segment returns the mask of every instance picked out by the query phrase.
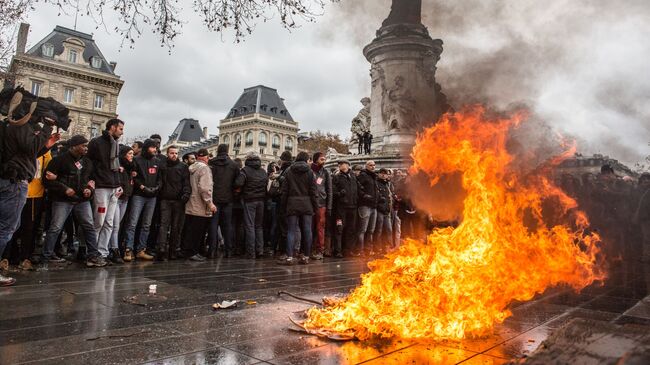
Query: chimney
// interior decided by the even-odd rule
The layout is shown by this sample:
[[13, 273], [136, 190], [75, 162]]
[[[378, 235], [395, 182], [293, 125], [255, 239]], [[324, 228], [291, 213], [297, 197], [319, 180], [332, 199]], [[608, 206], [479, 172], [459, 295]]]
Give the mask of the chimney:
[[209, 135], [208, 137], [208, 129], [207, 127], [203, 127], [203, 135], [205, 139], [208, 139]]
[[28, 34], [30, 25], [27, 23], [21, 23], [19, 29], [17, 40], [16, 50], [16, 54], [23, 54], [25, 53]]
[[109, 63], [112, 71], [114, 72], [117, 64], [115, 61], [112, 61]]

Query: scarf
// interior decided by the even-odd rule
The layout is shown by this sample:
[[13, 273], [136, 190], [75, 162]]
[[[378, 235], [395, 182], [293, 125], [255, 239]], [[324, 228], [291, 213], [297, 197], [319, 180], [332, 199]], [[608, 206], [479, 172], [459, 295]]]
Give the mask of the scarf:
[[109, 156], [110, 160], [110, 166], [111, 170], [115, 172], [119, 171], [120, 166], [119, 155], [119, 145], [116, 139], [109, 135], [109, 139], [111, 143], [111, 148]]

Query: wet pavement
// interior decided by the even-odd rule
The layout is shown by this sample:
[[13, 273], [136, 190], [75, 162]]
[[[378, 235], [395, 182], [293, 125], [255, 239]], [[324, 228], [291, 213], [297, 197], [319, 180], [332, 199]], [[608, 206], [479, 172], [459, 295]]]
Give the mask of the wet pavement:
[[[606, 285], [593, 285], [577, 294], [566, 288], [554, 288], [526, 303], [513, 303], [513, 316], [496, 327], [493, 336], [460, 342], [417, 343], [409, 341], [333, 342], [291, 331], [288, 317], [309, 308], [311, 304], [283, 296], [278, 298], [277, 291], [287, 291], [317, 300], [324, 296], [347, 292], [359, 283], [359, 275], [367, 270], [365, 262], [358, 259], [327, 260], [304, 266], [285, 267], [276, 265], [272, 260], [219, 259], [202, 263], [177, 261], [165, 263], [137, 263], [98, 269], [83, 269], [72, 265], [63, 269], [13, 274], [18, 280], [17, 286], [0, 289], [0, 364], [257, 364], [452, 364], [500, 364], [531, 355], [553, 333], [577, 326], [608, 328], [624, 337], [629, 345], [644, 339], [643, 334], [650, 333], [650, 265], [627, 264], [611, 271]], [[240, 300], [236, 308], [213, 310], [211, 305], [224, 300]], [[619, 346], [601, 346], [599, 352], [610, 351], [608, 359], [612, 361], [621, 356]], [[157, 297], [146, 296], [150, 284], [157, 284]]]

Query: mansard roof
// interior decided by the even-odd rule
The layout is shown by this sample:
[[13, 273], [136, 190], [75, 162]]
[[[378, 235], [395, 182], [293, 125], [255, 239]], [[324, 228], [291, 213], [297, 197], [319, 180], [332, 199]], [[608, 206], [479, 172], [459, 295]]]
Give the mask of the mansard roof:
[[169, 143], [173, 141], [194, 142], [198, 142], [202, 140], [203, 136], [203, 132], [199, 121], [191, 118], [186, 118], [181, 120], [174, 131], [169, 137]]
[[249, 115], [256, 113], [289, 121], [293, 121], [292, 117], [285, 106], [284, 101], [279, 95], [277, 91], [278, 90], [262, 85], [246, 88], [229, 113], [225, 118], [230, 118]]

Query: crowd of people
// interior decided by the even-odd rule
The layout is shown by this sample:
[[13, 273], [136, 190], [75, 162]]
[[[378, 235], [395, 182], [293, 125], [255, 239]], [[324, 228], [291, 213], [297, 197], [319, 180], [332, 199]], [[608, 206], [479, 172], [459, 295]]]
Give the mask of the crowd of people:
[[[118, 143], [124, 129], [124, 121], [110, 119], [101, 135], [89, 141], [84, 136], [76, 135], [61, 143], [51, 127], [7, 127], [7, 135], [14, 133], [16, 147], [10, 155], [5, 154], [0, 182], [0, 269], [5, 273], [11, 264], [22, 270], [33, 270], [38, 264], [59, 264], [74, 260], [80, 261], [90, 268], [136, 261], [163, 261], [180, 259], [197, 261], [238, 256], [250, 259], [275, 258], [280, 265], [306, 264], [325, 257], [374, 256], [398, 248], [402, 235], [413, 237], [428, 231], [436, 222], [412, 207], [405, 193], [406, 171], [378, 168], [373, 160], [353, 167], [346, 159], [339, 159], [335, 168], [326, 168], [326, 157], [321, 151], [310, 155], [302, 151], [294, 158], [289, 151], [283, 152], [279, 160], [264, 166], [259, 156], [252, 152], [243, 160], [229, 158], [228, 145], [220, 144], [214, 157], [205, 148], [179, 156], [179, 148], [171, 145], [160, 152], [161, 139], [158, 134], [129, 146]], [[638, 181], [618, 177], [607, 164], [598, 175], [584, 174], [580, 180], [566, 173], [556, 181], [567, 194], [574, 197], [591, 218], [593, 227], [609, 242], [629, 243], [642, 242], [640, 253], [645, 260], [650, 260], [650, 174], [642, 174]], [[632, 252], [633, 248], [611, 245], [608, 253], [610, 257]], [[545, 207], [549, 222], [571, 212], [553, 212], [553, 203]], [[0, 274], [0, 286], [15, 284], [14, 278]]]

